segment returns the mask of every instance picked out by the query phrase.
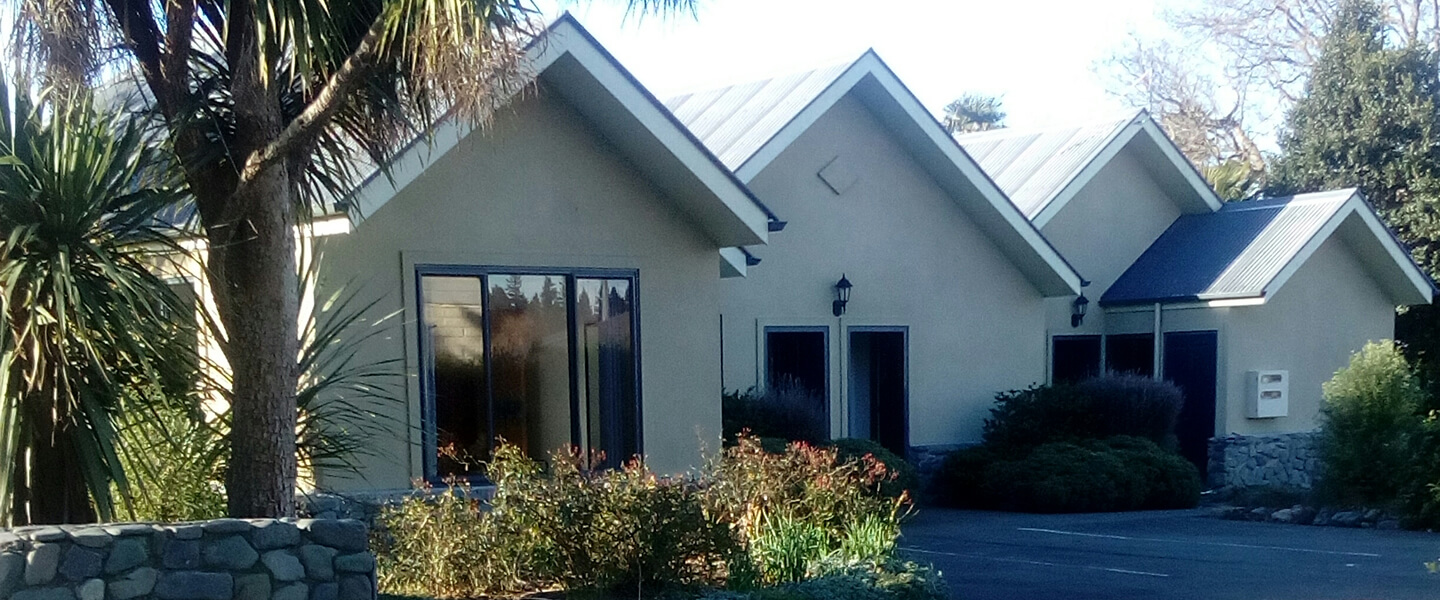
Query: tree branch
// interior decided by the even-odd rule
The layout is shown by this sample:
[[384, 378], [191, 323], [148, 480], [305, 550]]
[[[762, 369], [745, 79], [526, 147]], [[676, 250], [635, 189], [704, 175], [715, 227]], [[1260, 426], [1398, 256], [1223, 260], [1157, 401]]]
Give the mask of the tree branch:
[[329, 78], [313, 99], [298, 116], [289, 123], [278, 137], [248, 159], [241, 175], [241, 185], [275, 163], [305, 151], [339, 110], [347, 98], [361, 83], [374, 63], [379, 50], [379, 43], [385, 29], [385, 15], [382, 11], [375, 19], [355, 49]]
[[151, 92], [156, 98], [162, 112], [167, 118], [173, 116], [173, 107], [166, 105], [170, 94], [171, 81], [166, 78], [160, 43], [160, 34], [148, 2], [141, 0], [105, 0], [119, 23], [125, 40], [138, 61]]
[[178, 106], [183, 99], [187, 87], [185, 83], [188, 77], [188, 62], [192, 43], [194, 28], [195, 6], [193, 0], [169, 0], [166, 4], [166, 40], [163, 67], [165, 80], [173, 84], [168, 86], [171, 96], [165, 100], [173, 107]]

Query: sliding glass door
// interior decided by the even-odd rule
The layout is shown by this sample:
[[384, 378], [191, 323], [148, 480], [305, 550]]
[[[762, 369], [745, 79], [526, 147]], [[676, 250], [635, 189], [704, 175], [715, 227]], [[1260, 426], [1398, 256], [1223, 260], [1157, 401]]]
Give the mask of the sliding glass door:
[[434, 479], [483, 475], [481, 465], [503, 439], [538, 459], [570, 444], [602, 458], [592, 466], [614, 466], [640, 452], [636, 289], [635, 273], [579, 270], [480, 269], [445, 266], [418, 269], [422, 370], [421, 384], [426, 416], [427, 476]]

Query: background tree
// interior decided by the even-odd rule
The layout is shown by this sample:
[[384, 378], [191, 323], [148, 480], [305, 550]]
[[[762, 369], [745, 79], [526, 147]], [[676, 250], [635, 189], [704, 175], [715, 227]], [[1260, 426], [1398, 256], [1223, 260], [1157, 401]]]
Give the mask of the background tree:
[[1003, 109], [1003, 102], [1000, 97], [974, 93], [967, 93], [945, 106], [942, 123], [950, 134], [968, 133], [1003, 128], [1007, 114]]
[[193, 337], [194, 321], [174, 323], [163, 316], [182, 305], [145, 262], [144, 249], [170, 246], [156, 216], [182, 197], [165, 175], [166, 159], [136, 125], [116, 116], [98, 114], [83, 97], [37, 104], [23, 89], [17, 93], [0, 83], [0, 233], [0, 313], [0, 450], [0, 502], [16, 524], [84, 522], [117, 517], [114, 490], [127, 497], [131, 486], [120, 463], [117, 424], [122, 407], [153, 401], [162, 382], [184, 381], [196, 365], [166, 346], [168, 340]]
[[[1334, 29], [1325, 37], [1302, 96], [1292, 109], [1280, 141], [1282, 153], [1275, 163], [1273, 181], [1267, 193], [1274, 195], [1358, 186], [1400, 238], [1409, 245], [1416, 260], [1433, 277], [1440, 273], [1440, 174], [1440, 71], [1437, 67], [1437, 53], [1428, 45], [1391, 36], [1383, 6], [1369, 0], [1348, 0], [1334, 17]], [[1407, 309], [1397, 320], [1397, 337], [1404, 341], [1431, 381], [1440, 381], [1440, 314], [1431, 306]]]
[[[230, 514], [242, 517], [292, 515], [296, 473], [296, 404], [299, 306], [294, 226], [342, 195], [356, 182], [360, 153], [377, 165], [444, 113], [478, 126], [522, 82], [521, 47], [533, 32], [529, 0], [359, 0], [335, 3], [234, 0], [21, 0], [15, 30], [19, 64], [61, 89], [93, 85], [101, 76], [136, 72], [153, 102], [195, 204], [208, 246], [207, 273], [225, 336], [224, 349], [233, 377], [230, 463], [225, 474]], [[632, 8], [644, 12], [690, 7], [692, 0], [629, 0]]]
[[[1110, 90], [1133, 105], [1151, 110], [1192, 161], [1202, 168], [1238, 160], [1248, 165], [1254, 178], [1263, 181], [1266, 158], [1260, 147], [1274, 134], [1276, 123], [1304, 93], [1306, 81], [1320, 54], [1322, 45], [1341, 0], [1201, 0], [1161, 13], [1166, 29], [1156, 34], [1135, 37], [1100, 65], [1110, 74]], [[1440, 0], [1389, 0], [1377, 6], [1389, 41], [1399, 46], [1420, 45], [1435, 49], [1440, 40]]]

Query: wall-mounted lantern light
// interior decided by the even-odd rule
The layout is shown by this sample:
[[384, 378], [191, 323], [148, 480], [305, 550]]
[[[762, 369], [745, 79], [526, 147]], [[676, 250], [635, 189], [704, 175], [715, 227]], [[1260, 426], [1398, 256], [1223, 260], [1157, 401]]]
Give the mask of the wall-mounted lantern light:
[[1082, 324], [1090, 302], [1082, 293], [1072, 302], [1072, 317], [1071, 319], [1072, 327], [1078, 327]]
[[851, 282], [842, 273], [842, 277], [835, 285], [836, 298], [832, 304], [832, 308], [834, 316], [839, 317], [845, 314], [846, 306], [849, 300], [852, 286]]

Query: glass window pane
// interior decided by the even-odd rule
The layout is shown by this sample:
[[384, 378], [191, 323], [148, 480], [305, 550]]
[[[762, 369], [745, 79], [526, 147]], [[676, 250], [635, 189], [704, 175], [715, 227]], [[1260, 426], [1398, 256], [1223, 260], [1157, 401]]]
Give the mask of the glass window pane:
[[539, 458], [571, 444], [569, 344], [564, 276], [510, 274], [491, 274], [489, 278], [490, 323], [495, 435], [525, 450], [530, 456]]
[[479, 462], [489, 458], [488, 418], [484, 361], [484, 318], [482, 306], [483, 284], [480, 277], [424, 276], [422, 280], [424, 352], [432, 369], [429, 392], [434, 409], [437, 475], [443, 477], [479, 474]]
[[614, 467], [638, 453], [638, 408], [636, 400], [635, 357], [633, 334], [633, 291], [630, 279], [576, 279], [576, 336], [581, 350], [578, 357], [580, 377], [579, 403], [583, 421], [581, 445], [587, 450], [603, 452], [604, 460], [599, 466]]
[[1056, 384], [1075, 383], [1098, 376], [1101, 368], [1101, 335], [1077, 335], [1075, 336], [1057, 336], [1053, 338], [1052, 375], [1052, 382]]
[[777, 415], [783, 415], [792, 439], [813, 442], [821, 442], [829, 439], [830, 424], [828, 408], [829, 368], [826, 330], [799, 330], [767, 329], [765, 333], [766, 353], [766, 402], [772, 403]]
[[1133, 374], [1149, 377], [1154, 375], [1154, 334], [1106, 335], [1106, 371], [1112, 373]]

